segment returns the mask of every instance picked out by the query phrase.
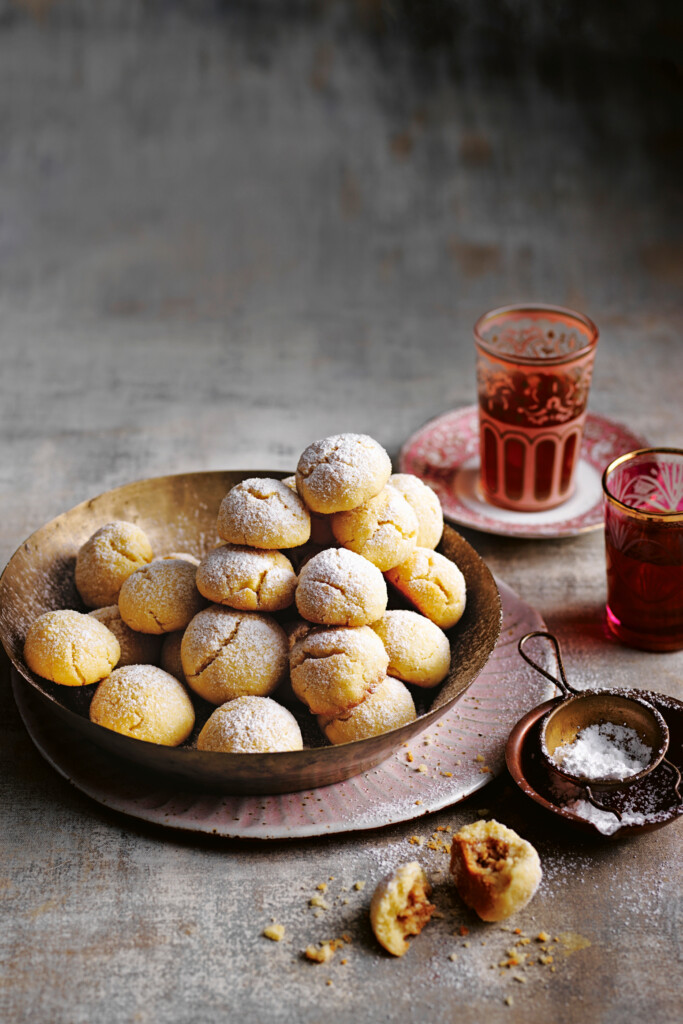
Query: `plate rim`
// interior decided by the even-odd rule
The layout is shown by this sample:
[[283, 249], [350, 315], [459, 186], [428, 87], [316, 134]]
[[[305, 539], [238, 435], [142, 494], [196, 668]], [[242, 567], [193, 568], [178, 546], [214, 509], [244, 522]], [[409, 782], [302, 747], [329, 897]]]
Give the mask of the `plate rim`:
[[[222, 839], [266, 842], [288, 840], [294, 841], [328, 835], [343, 835], [389, 827], [421, 818], [461, 802], [483, 788], [505, 769], [505, 739], [501, 748], [500, 763], [497, 770], [477, 777], [474, 784], [455, 796], [444, 778], [444, 792], [433, 796], [424, 804], [411, 804], [411, 813], [392, 814], [388, 819], [383, 815], [381, 820], [355, 822], [347, 821], [340, 827], [312, 823], [297, 826], [290, 832], [277, 831], [273, 834], [248, 830], [248, 826], [240, 829], [202, 827], [202, 822], [163, 820], [138, 808], [122, 807], [124, 798], [115, 793], [113, 797], [97, 794], [98, 784], [89, 780], [86, 774], [85, 781], [69, 771], [35, 735], [35, 731], [26, 719], [27, 713], [25, 697], [36, 699], [32, 691], [23, 687], [23, 679], [12, 665], [12, 687], [19, 714], [32, 742], [43, 758], [63, 778], [89, 799], [126, 818], [166, 829]], [[541, 614], [498, 576], [495, 581], [502, 595], [537, 623], [539, 628], [545, 628]], [[266, 800], [279, 794], [264, 794], [243, 798], [199, 791], [195, 794], [198, 801], [207, 796], [215, 800]], [[334, 783], [329, 787], [307, 792], [324, 792], [346, 783]], [[380, 764], [362, 774], [370, 774], [383, 768]], [[463, 696], [467, 696], [477, 684], [477, 677]], [[38, 718], [46, 712], [39, 702], [37, 714]], [[279, 795], [297, 799], [300, 794], [291, 793]], [[419, 742], [421, 732], [413, 739]], [[433, 723], [426, 723], [425, 728], [430, 728]], [[553, 688], [546, 683], [546, 691]], [[449, 710], [458, 706], [456, 701]], [[106, 757], [114, 756], [102, 751]], [[33, 714], [29, 708], [28, 718]], [[502, 634], [496, 646], [501, 643]]]

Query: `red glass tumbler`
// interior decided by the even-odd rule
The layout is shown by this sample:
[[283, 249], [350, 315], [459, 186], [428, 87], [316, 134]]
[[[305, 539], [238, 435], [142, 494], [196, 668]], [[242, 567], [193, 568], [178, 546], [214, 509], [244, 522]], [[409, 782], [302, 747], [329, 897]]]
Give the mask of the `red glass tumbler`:
[[623, 644], [647, 650], [670, 651], [683, 648], [683, 450], [668, 448], [646, 448], [620, 456], [608, 465], [603, 475], [607, 577], [607, 600], [606, 615], [608, 628]]
[[480, 433], [481, 484], [485, 499], [494, 505], [519, 511], [541, 511], [559, 505], [572, 495], [575, 468], [578, 463], [598, 333], [596, 326], [584, 315], [559, 307], [538, 304], [502, 307], [482, 316], [475, 325]]

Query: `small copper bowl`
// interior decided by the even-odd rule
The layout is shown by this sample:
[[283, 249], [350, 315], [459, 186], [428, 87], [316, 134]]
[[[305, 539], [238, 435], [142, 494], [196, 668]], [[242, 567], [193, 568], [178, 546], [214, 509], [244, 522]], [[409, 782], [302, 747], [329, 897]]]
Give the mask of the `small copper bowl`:
[[[647, 700], [624, 689], [576, 690], [567, 681], [558, 640], [553, 634], [536, 630], [519, 639], [518, 648], [521, 656], [534, 668], [559, 687], [565, 698], [546, 712], [540, 723], [540, 756], [547, 772], [583, 789], [589, 802], [599, 809], [609, 811], [621, 818], [620, 811], [596, 799], [595, 793], [624, 789], [648, 775], [662, 763], [666, 764], [676, 775], [675, 790], [679, 802], [683, 799], [679, 790], [681, 778], [678, 768], [666, 758], [669, 742], [669, 729], [661, 713]], [[652, 752], [648, 764], [641, 770], [622, 779], [588, 776], [567, 771], [553, 756], [558, 748], [574, 742], [579, 732], [590, 725], [610, 724], [629, 727], [637, 733], [640, 739]], [[554, 648], [560, 675], [556, 677], [530, 658], [525, 649], [526, 642], [535, 636], [548, 639]]]
[[467, 581], [467, 605], [461, 621], [448, 632], [453, 661], [448, 677], [439, 688], [415, 696], [425, 702], [416, 721], [385, 734], [337, 746], [328, 746], [311, 716], [304, 713], [303, 729], [309, 729], [310, 746], [300, 751], [263, 754], [242, 754], [199, 751], [192, 745], [198, 731], [213, 707], [194, 697], [198, 723], [189, 744], [176, 748], [164, 747], [115, 733], [89, 721], [88, 710], [94, 687], [61, 687], [33, 674], [24, 661], [23, 648], [29, 624], [43, 612], [60, 608], [83, 609], [73, 578], [76, 553], [85, 540], [103, 524], [114, 519], [130, 520], [145, 529], [155, 552], [186, 551], [200, 557], [221, 541], [216, 532], [216, 517], [221, 500], [230, 488], [249, 476], [285, 477], [286, 473], [258, 470], [191, 473], [142, 480], [111, 490], [60, 515], [33, 534], [17, 549], [0, 579], [0, 638], [12, 663], [26, 685], [31, 686], [52, 714], [56, 728], [64, 721], [81, 737], [146, 770], [160, 772], [186, 785], [235, 794], [292, 792], [335, 783], [373, 768], [444, 713], [478, 676], [498, 641], [501, 623], [501, 604], [495, 581], [482, 559], [456, 531], [446, 526], [439, 551], [457, 564]]

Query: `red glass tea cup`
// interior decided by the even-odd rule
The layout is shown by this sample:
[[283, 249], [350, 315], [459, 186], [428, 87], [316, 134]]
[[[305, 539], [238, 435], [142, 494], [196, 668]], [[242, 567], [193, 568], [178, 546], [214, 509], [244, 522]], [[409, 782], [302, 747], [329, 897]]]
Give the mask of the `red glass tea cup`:
[[683, 450], [670, 448], [646, 448], [622, 455], [607, 466], [603, 475], [607, 585], [606, 618], [609, 630], [624, 644], [646, 650], [671, 651], [683, 648]]
[[487, 313], [475, 323], [480, 434], [481, 486], [485, 499], [494, 505], [519, 511], [540, 511], [558, 506], [573, 494], [575, 468], [578, 463], [598, 333], [596, 326], [585, 315], [560, 307], [536, 304], [503, 307]]

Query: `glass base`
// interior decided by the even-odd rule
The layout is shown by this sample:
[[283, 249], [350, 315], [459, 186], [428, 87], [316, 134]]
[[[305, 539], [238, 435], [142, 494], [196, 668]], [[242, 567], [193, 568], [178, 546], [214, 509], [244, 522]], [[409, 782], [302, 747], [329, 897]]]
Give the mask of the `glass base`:
[[683, 649], [683, 634], [663, 635], [639, 632], [629, 629], [618, 619], [607, 604], [606, 609], [606, 624], [609, 631], [615, 638], [625, 645], [642, 650], [664, 652], [671, 652]]

